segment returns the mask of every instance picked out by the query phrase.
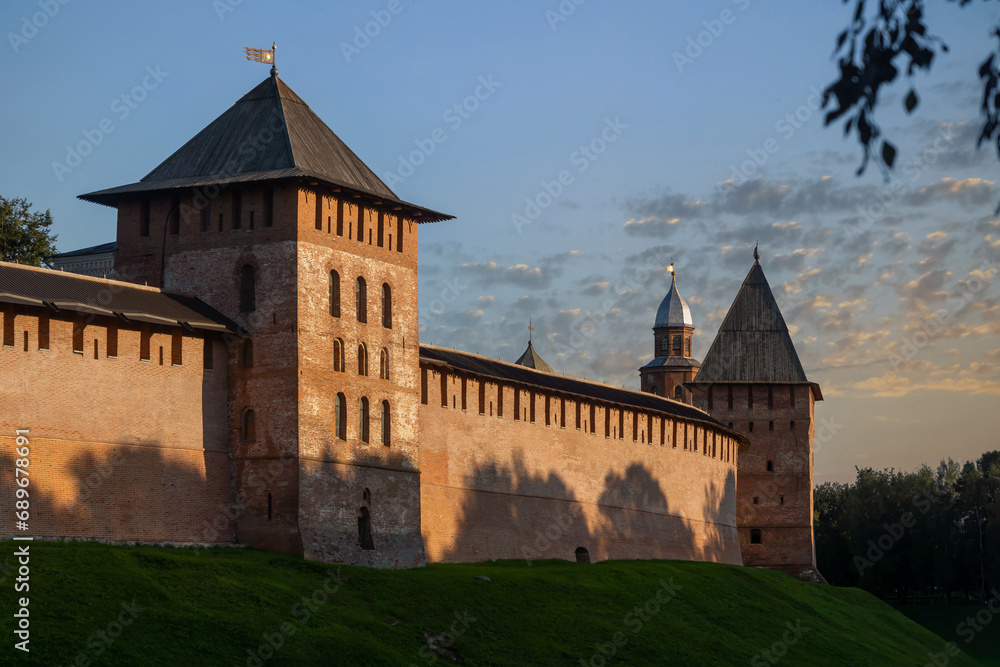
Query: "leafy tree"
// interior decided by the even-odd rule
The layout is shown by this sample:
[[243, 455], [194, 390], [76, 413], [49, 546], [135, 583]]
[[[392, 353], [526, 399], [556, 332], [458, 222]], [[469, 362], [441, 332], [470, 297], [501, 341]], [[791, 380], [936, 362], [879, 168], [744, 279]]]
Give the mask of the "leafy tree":
[[[844, 118], [844, 135], [854, 132], [863, 150], [863, 158], [857, 174], [863, 173], [870, 160], [874, 161], [886, 176], [895, 163], [897, 148], [885, 138], [874, 117], [881, 90], [897, 79], [901, 69], [910, 77], [918, 70], [930, 71], [937, 53], [948, 53], [948, 46], [940, 38], [930, 34], [925, 20], [923, 0], [880, 0], [872, 17], [865, 12], [865, 0], [856, 0], [852, 23], [837, 36], [835, 49], [840, 75], [824, 92], [823, 108], [836, 106], [826, 114], [825, 125]], [[981, 64], [978, 71], [983, 93], [980, 111], [983, 118], [983, 126], [977, 142], [977, 147], [990, 140], [994, 141], [1000, 158], [1000, 51], [996, 49]], [[907, 113], [912, 113], [920, 102], [913, 82], [902, 103]], [[947, 0], [961, 7], [968, 5], [973, 0]], [[993, 29], [992, 36], [1000, 40], [1000, 25]]]
[[37, 266], [41, 266], [43, 256], [56, 253], [55, 246], [56, 236], [51, 233], [52, 217], [48, 209], [44, 213], [31, 211], [32, 204], [23, 198], [8, 199], [0, 196], [0, 260]]

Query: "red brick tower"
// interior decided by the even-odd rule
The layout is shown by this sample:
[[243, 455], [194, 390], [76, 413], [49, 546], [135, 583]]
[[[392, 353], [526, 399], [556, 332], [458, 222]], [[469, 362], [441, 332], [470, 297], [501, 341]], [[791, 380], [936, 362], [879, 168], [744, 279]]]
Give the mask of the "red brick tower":
[[752, 446], [739, 456], [737, 482], [737, 522], [744, 565], [777, 568], [805, 579], [822, 580], [816, 568], [813, 528], [813, 474], [814, 402], [823, 399], [818, 385], [807, 380], [784, 321], [762, 269], [756, 249], [754, 263], [728, 313], [694, 381], [688, 384], [694, 395], [694, 404], [749, 438]]
[[139, 182], [80, 197], [118, 208], [118, 272], [121, 279], [195, 294], [239, 324], [247, 335], [231, 344], [229, 371], [229, 425], [235, 504], [219, 512], [239, 515], [239, 541], [252, 546], [303, 554], [308, 558], [390, 567], [422, 564], [417, 428], [419, 377], [417, 294], [417, 223], [450, 219], [446, 215], [401, 201], [272, 70], [272, 74]]
[[693, 321], [689, 307], [677, 289], [675, 272], [671, 264], [672, 285], [659, 306], [654, 324], [654, 359], [640, 369], [640, 390], [691, 404], [691, 392], [683, 386], [693, 379], [701, 365], [691, 355], [692, 346]]

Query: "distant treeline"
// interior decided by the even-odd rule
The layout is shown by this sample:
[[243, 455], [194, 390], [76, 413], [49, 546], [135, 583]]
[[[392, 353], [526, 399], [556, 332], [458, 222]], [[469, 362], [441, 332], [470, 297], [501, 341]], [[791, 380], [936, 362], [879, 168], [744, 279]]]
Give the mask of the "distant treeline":
[[832, 585], [860, 587], [884, 598], [911, 599], [918, 595], [949, 600], [953, 594], [977, 597], [1000, 584], [1000, 451], [992, 451], [962, 466], [950, 459], [941, 462], [935, 471], [926, 465], [911, 473], [866, 468], [858, 469], [855, 483], [825, 483], [815, 488], [815, 535], [818, 569]]

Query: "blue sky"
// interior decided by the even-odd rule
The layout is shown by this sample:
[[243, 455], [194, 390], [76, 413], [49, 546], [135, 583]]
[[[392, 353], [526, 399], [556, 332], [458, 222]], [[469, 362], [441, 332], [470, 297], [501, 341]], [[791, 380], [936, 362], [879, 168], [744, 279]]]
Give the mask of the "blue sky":
[[[670, 285], [666, 267], [674, 259], [679, 287], [697, 323], [694, 356], [703, 356], [752, 261], [753, 242], [761, 241], [762, 262], [810, 379], [822, 384], [826, 400], [817, 407], [817, 423], [828, 427], [816, 447], [816, 479], [851, 480], [854, 466], [909, 468], [950, 456], [962, 462], [996, 446], [1000, 376], [1000, 222], [991, 214], [1000, 197], [994, 153], [973, 150], [978, 126], [977, 71], [1000, 11], [989, 2], [958, 10], [953, 3], [931, 2], [927, 12], [934, 30], [952, 47], [930, 73], [912, 77], [922, 102], [910, 117], [900, 111], [910, 81], [901, 76], [878, 111], [883, 128], [901, 151], [891, 184], [874, 168], [858, 179], [859, 148], [836, 128], [824, 129], [815, 98], [836, 73], [830, 52], [852, 9], [840, 2], [557, 2], [285, 2], [188, 0], [169, 3], [11, 0], [0, 9], [8, 103], [0, 109], [0, 192], [52, 210], [61, 251], [104, 242], [116, 235], [113, 211], [77, 200], [77, 194], [137, 181], [266, 76], [268, 67], [243, 60], [242, 48], [276, 45], [280, 75], [403, 199], [456, 215], [458, 220], [421, 227], [421, 340], [513, 360], [524, 348], [531, 316], [538, 351], [557, 371], [638, 388], [638, 368], [651, 358], [654, 310]], [[82, 142], [93, 148], [78, 161], [67, 153]]]

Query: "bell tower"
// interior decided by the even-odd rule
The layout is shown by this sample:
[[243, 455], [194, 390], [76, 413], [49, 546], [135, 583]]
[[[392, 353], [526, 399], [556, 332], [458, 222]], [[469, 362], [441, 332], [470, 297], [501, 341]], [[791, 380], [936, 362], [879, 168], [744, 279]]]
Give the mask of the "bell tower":
[[676, 275], [673, 264], [668, 268], [672, 276], [672, 285], [658, 308], [653, 328], [654, 336], [654, 359], [639, 369], [641, 390], [647, 392], [691, 404], [691, 392], [682, 385], [694, 378], [700, 367], [699, 362], [692, 357], [692, 335], [694, 330], [693, 321], [688, 305], [679, 293], [676, 282]]

